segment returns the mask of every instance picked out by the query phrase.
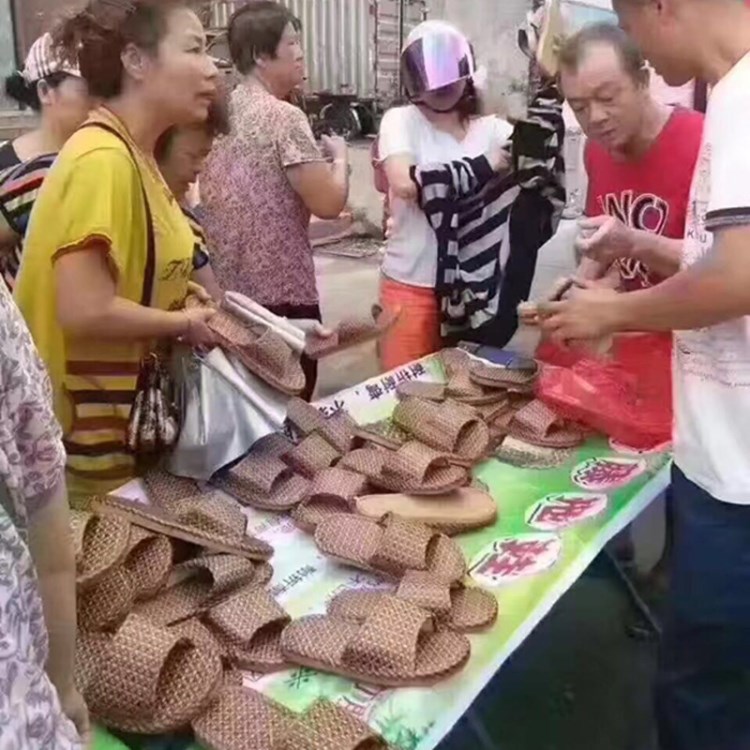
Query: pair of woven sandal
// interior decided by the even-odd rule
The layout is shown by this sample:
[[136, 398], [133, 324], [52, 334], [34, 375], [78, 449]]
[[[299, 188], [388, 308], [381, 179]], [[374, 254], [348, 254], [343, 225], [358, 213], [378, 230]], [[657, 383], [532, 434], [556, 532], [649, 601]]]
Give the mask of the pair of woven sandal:
[[[305, 377], [298, 355], [283, 338], [269, 327], [259, 323], [253, 324], [240, 318], [228, 310], [221, 307], [208, 322], [208, 326], [214, 334], [223, 350], [236, 356], [249, 371], [280, 392], [291, 395], [299, 395], [305, 387]], [[186, 302], [186, 309], [209, 307], [194, 296], [189, 296]]]
[[[329, 603], [327, 615], [304, 617], [291, 623], [282, 634], [282, 651], [290, 662], [343, 676], [356, 681], [387, 687], [426, 686], [445, 679], [462, 669], [469, 659], [471, 648], [465, 633], [483, 631], [495, 624], [498, 614], [497, 599], [488, 592], [474, 588], [465, 588], [459, 580], [448, 581], [431, 570], [402, 569], [407, 558], [396, 559], [398, 552], [387, 547], [391, 543], [406, 547], [410, 533], [419, 535], [420, 529], [393, 519], [386, 529], [379, 546], [380, 562], [370, 558], [369, 562], [385, 566], [390, 574], [402, 571], [397, 587], [387, 590], [347, 590], [336, 595]], [[384, 557], [393, 552], [388, 563]]]
[[315, 407], [299, 399], [292, 399], [288, 405], [288, 421], [299, 439], [296, 444], [283, 434], [272, 434], [257, 442], [247, 456], [233, 467], [219, 472], [212, 480], [213, 484], [231, 495], [241, 503], [259, 510], [275, 512], [289, 512], [309, 496], [311, 480], [337, 462], [354, 445], [356, 425], [344, 412], [326, 420]]
[[171, 570], [173, 550], [171, 541], [165, 537], [132, 526], [125, 520], [114, 518], [102, 518], [88, 512], [71, 511], [70, 521], [76, 559], [78, 595], [77, 599], [78, 619], [82, 627], [89, 629], [104, 628], [119, 624], [138, 601], [154, 596], [166, 583]]
[[388, 750], [385, 741], [350, 712], [325, 700], [318, 700], [302, 714], [296, 714], [280, 704], [257, 692], [238, 686], [226, 686], [218, 700], [192, 725], [197, 739], [206, 750]]

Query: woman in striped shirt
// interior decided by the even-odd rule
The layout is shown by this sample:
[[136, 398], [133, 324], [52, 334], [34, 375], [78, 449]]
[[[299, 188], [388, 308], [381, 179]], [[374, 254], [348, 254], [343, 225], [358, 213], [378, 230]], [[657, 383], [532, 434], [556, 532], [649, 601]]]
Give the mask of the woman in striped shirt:
[[25, 234], [34, 201], [41, 185], [59, 150], [86, 118], [92, 104], [87, 85], [77, 68], [64, 60], [55, 47], [51, 34], [45, 34], [32, 45], [23, 70], [15, 73], [5, 80], [5, 89], [8, 96], [39, 114], [39, 127], [0, 147], [0, 270], [11, 289], [20, 264], [21, 240]]

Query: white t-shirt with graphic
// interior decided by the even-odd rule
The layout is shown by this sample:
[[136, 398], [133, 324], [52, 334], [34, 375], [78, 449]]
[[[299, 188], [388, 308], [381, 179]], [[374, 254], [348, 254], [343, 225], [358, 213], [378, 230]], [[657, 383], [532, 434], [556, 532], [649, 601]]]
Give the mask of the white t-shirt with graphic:
[[[379, 136], [379, 155], [382, 162], [391, 156], [403, 155], [412, 157], [416, 165], [423, 166], [445, 163], [466, 158], [475, 158], [487, 153], [493, 143], [502, 143], [511, 137], [514, 128], [506, 121], [493, 115], [471, 119], [465, 138], [459, 141], [451, 134], [434, 127], [414, 104], [390, 109], [383, 118]], [[438, 266], [436, 236], [425, 215], [417, 204], [392, 197], [390, 205], [393, 227], [387, 246], [382, 268], [384, 275], [396, 281], [415, 286], [430, 288], [435, 286]]]
[[[675, 337], [675, 461], [686, 476], [716, 498], [734, 504], [750, 504], [750, 317], [743, 317], [708, 328], [677, 333]], [[750, 226], [750, 57], [749, 53], [715, 86], [709, 103], [701, 152], [693, 181], [687, 221], [683, 267], [689, 267], [707, 258], [722, 230], [738, 226]]]

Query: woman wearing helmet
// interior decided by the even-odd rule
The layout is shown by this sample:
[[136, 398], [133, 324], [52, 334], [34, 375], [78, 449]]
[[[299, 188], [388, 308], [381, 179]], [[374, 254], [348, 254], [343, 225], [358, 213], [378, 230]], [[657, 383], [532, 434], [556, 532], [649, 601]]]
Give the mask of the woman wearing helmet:
[[381, 363], [386, 371], [433, 352], [441, 348], [439, 307], [435, 291], [438, 258], [435, 233], [417, 202], [417, 187], [410, 174], [412, 167], [487, 155], [496, 170], [506, 169], [510, 162], [503, 148], [512, 131], [512, 125], [496, 116], [480, 116], [480, 100], [475, 81], [477, 70], [474, 52], [467, 38], [449, 23], [429, 21], [417, 26], [407, 40], [401, 60], [402, 78], [410, 104], [388, 110], [382, 122], [379, 138], [379, 157], [384, 166], [389, 188], [389, 201], [392, 220], [382, 268], [381, 305], [386, 310], [409, 309], [380, 345]]
[[387, 112], [381, 128], [379, 152], [388, 182], [392, 217], [381, 283], [381, 304], [384, 309], [410, 308], [381, 344], [381, 364], [388, 370], [462, 340], [505, 346], [518, 328], [517, 305], [528, 296], [539, 247], [549, 238], [564, 204], [561, 149], [564, 136], [561, 98], [554, 84], [542, 87], [530, 105], [528, 118], [512, 128], [504, 119], [480, 116], [476, 62], [471, 44], [456, 28], [443, 22], [425, 22], [410, 35], [401, 58], [402, 78], [412, 104]]

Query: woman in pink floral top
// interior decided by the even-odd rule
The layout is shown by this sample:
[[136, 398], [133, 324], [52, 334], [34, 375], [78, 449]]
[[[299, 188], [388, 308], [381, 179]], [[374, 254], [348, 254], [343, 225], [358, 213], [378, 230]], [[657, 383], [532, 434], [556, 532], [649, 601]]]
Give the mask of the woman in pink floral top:
[[[280, 2], [254, 2], [239, 9], [231, 19], [228, 36], [233, 63], [245, 79], [232, 94], [231, 113], [232, 134], [216, 143], [201, 178], [202, 222], [212, 248], [212, 262], [220, 287], [242, 293], [276, 313], [293, 319], [321, 319], [309, 231], [310, 214], [323, 218], [336, 218], [344, 207], [348, 196], [348, 154], [346, 144], [339, 138], [323, 138], [323, 153], [318, 147], [305, 114], [286, 100], [305, 80], [299, 21]], [[307, 397], [311, 396], [316, 375], [313, 363], [304, 363], [308, 380]]]
[[5, 284], [0, 281], [0, 750], [82, 750], [88, 739], [89, 722], [86, 707], [73, 682], [76, 623], [75, 594], [75, 564], [69, 529], [68, 506], [65, 485], [65, 456], [61, 429], [53, 413], [51, 383], [22, 317]]

